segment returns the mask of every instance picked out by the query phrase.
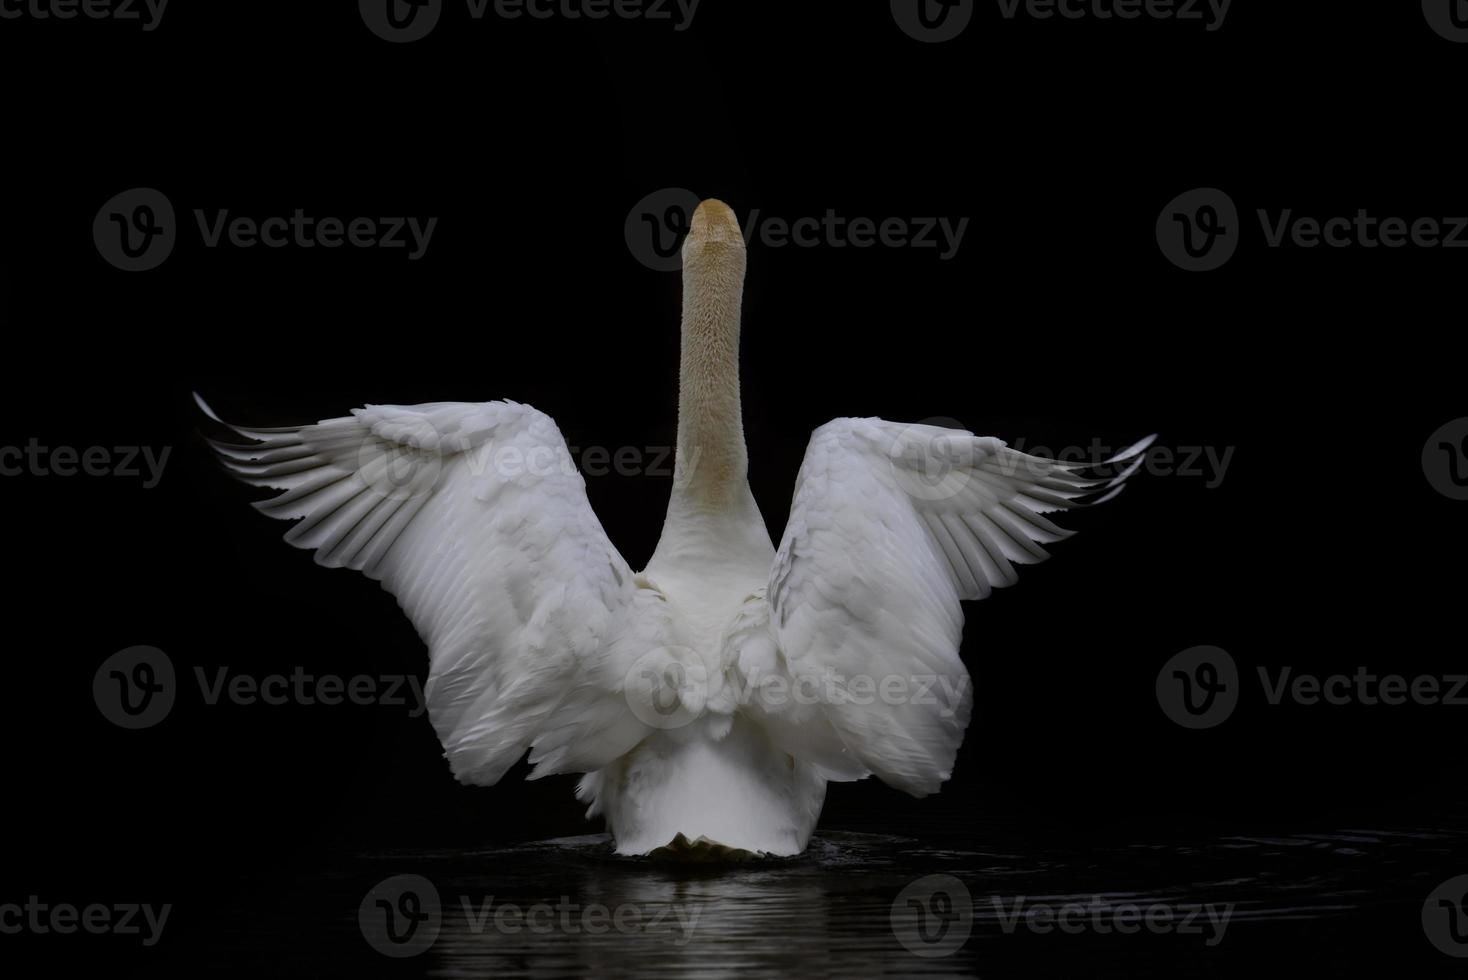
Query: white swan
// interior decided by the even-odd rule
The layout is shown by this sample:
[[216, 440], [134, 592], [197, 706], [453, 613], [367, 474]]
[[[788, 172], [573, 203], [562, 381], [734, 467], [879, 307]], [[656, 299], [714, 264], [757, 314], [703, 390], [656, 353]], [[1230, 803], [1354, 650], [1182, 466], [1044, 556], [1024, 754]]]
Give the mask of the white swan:
[[978, 599], [1015, 580], [1014, 563], [1037, 562], [1064, 533], [1041, 514], [1072, 505], [1099, 485], [1074, 467], [1019, 453], [998, 440], [951, 429], [839, 418], [814, 432], [797, 481], [789, 523], [777, 552], [747, 483], [737, 359], [745, 248], [733, 211], [712, 199], [697, 208], [683, 250], [683, 311], [675, 482], [661, 539], [647, 568], [635, 574], [607, 539], [554, 421], [530, 407], [506, 401], [369, 407], [314, 425], [274, 429], [231, 428], [252, 444], [214, 443], [229, 469], [249, 483], [286, 491], [255, 506], [274, 517], [300, 520], [285, 537], [327, 566], [359, 569], [394, 593], [429, 647], [429, 715], [460, 782], [492, 786], [529, 748], [534, 777], [585, 772], [577, 794], [605, 818], [620, 853], [637, 854], [692, 845], [776, 855], [801, 853], [818, 820], [827, 781], [877, 777], [916, 796], [932, 793], [948, 778], [970, 714], [969, 677], [959, 657], [963, 599]]

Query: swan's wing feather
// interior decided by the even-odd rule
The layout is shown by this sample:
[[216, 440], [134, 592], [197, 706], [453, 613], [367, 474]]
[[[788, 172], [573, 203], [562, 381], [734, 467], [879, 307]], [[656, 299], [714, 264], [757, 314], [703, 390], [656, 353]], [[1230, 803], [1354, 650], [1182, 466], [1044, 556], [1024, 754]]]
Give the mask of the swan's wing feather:
[[[960, 600], [981, 598], [1016, 581], [1015, 566], [1047, 558], [1043, 545], [1069, 535], [1043, 514], [1079, 505], [1087, 495], [1114, 489], [1077, 467], [1016, 452], [997, 439], [926, 425], [903, 425], [878, 419], [837, 419], [814, 432], [797, 481], [791, 513], [767, 589], [771, 633], [778, 657], [773, 666], [813, 692], [775, 708], [756, 698], [762, 712], [815, 729], [814, 704], [843, 742], [851, 763], [916, 796], [933, 792], [948, 778], [969, 719], [972, 700], [968, 674], [958, 654], [963, 622]], [[792, 754], [802, 754], [797, 739], [781, 739]]]
[[846, 745], [822, 702], [807, 689], [795, 689], [795, 677], [777, 643], [777, 635], [771, 627], [770, 605], [764, 588], [747, 598], [726, 635], [722, 662], [733, 683], [724, 686], [722, 698], [709, 701], [714, 711], [740, 711], [761, 726], [772, 743], [817, 769], [827, 780], [846, 781], [864, 778], [872, 773]]
[[229, 426], [248, 442], [213, 442], [224, 465], [244, 482], [285, 491], [255, 505], [271, 517], [298, 520], [284, 538], [297, 547], [311, 549], [321, 565], [359, 569], [394, 594], [430, 649], [427, 707], [455, 776], [465, 783], [492, 785], [530, 747], [539, 774], [596, 769], [633, 747], [648, 731], [629, 710], [620, 685], [627, 666], [664, 625], [635, 599], [633, 575], [592, 512], [582, 479], [553, 420], [527, 405], [498, 402], [370, 406], [313, 425], [265, 429]]

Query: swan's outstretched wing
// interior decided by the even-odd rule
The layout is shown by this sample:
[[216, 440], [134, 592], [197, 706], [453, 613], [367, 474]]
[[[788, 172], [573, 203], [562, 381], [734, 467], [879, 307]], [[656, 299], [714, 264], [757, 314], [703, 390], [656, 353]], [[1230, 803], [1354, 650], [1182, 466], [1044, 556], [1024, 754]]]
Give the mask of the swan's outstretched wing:
[[1147, 440], [1107, 462], [1138, 458], [1105, 487], [1076, 467], [1016, 452], [997, 439], [932, 426], [899, 424], [877, 419], [837, 419], [814, 432], [798, 477], [791, 513], [766, 592], [773, 650], [761, 650], [757, 641], [735, 651], [748, 685], [750, 673], [783, 672], [791, 693], [779, 704], [761, 692], [751, 707], [790, 754], [808, 758], [834, 778], [854, 778], [865, 770], [916, 796], [934, 792], [948, 777], [971, 712], [970, 680], [958, 653], [963, 621], [959, 600], [980, 599], [1016, 580], [1014, 564], [1034, 563], [1048, 556], [1041, 546], [1069, 535], [1042, 515], [1115, 487], [1139, 465]]
[[259, 429], [228, 426], [253, 444], [212, 443], [229, 469], [247, 483], [286, 491], [254, 505], [271, 517], [300, 520], [285, 537], [290, 544], [315, 551], [317, 563], [360, 570], [393, 593], [429, 647], [428, 710], [453, 771], [461, 782], [491, 785], [530, 747], [536, 775], [597, 769], [631, 749], [649, 730], [630, 710], [621, 690], [624, 675], [637, 658], [661, 646], [667, 616], [657, 595], [639, 586], [590, 508], [582, 479], [553, 420], [532, 408], [511, 402], [371, 406], [311, 426]]

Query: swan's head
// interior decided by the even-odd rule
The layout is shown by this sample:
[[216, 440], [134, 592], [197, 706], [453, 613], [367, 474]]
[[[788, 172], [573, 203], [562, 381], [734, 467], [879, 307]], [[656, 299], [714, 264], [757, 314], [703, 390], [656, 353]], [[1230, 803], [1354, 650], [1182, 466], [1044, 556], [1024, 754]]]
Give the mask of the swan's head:
[[745, 247], [743, 233], [734, 211], [721, 201], [709, 199], [702, 202], [695, 210], [682, 251], [685, 268], [715, 265], [736, 266], [743, 272]]
[[709, 199], [702, 202], [695, 210], [682, 249], [683, 273], [683, 330], [685, 336], [730, 338], [737, 342], [746, 260], [743, 234], [733, 210], [718, 200]]

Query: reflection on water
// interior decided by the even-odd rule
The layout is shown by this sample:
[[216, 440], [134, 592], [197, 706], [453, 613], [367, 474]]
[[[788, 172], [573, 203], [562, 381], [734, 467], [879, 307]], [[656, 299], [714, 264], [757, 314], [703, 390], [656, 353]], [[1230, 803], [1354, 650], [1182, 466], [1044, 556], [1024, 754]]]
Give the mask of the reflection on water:
[[[871, 835], [826, 834], [799, 858], [748, 862], [734, 866], [627, 858], [614, 855], [606, 835], [590, 835], [472, 853], [379, 854], [370, 859], [391, 874], [397, 868], [424, 868], [437, 889], [442, 915], [440, 933], [425, 955], [430, 976], [585, 975], [621, 977], [815, 975], [855, 976], [884, 972], [904, 975], [971, 976], [974, 971], [971, 955], [961, 949], [937, 959], [913, 956], [894, 938], [891, 907], [895, 895], [915, 878], [940, 870], [962, 875], [970, 853], [923, 849], [916, 841]], [[344, 927], [358, 929], [355, 912]]]
[[[1421, 932], [1421, 904], [1436, 884], [1468, 867], [1468, 834], [1457, 830], [1400, 828], [1273, 836], [1217, 836], [1190, 842], [1143, 843], [1127, 841], [1065, 849], [998, 832], [984, 833], [985, 845], [961, 847], [896, 836], [825, 832], [801, 858], [715, 867], [617, 857], [602, 834], [472, 851], [406, 850], [356, 855], [339, 867], [298, 880], [288, 922], [253, 917], [217, 948], [222, 969], [298, 963], [332, 973], [349, 963], [351, 975], [660, 977], [1064, 975], [1177, 976], [1182, 963], [1197, 975], [1229, 975], [1277, 960], [1277, 948], [1297, 946], [1302, 962], [1333, 974], [1355, 972], [1362, 936], [1403, 944], [1432, 969], [1460, 964], [1434, 951]], [[421, 924], [414, 956], [395, 960], [380, 936], [364, 935], [364, 916], [387, 915], [398, 940]], [[428, 881], [407, 900], [395, 889], [406, 874]]]

